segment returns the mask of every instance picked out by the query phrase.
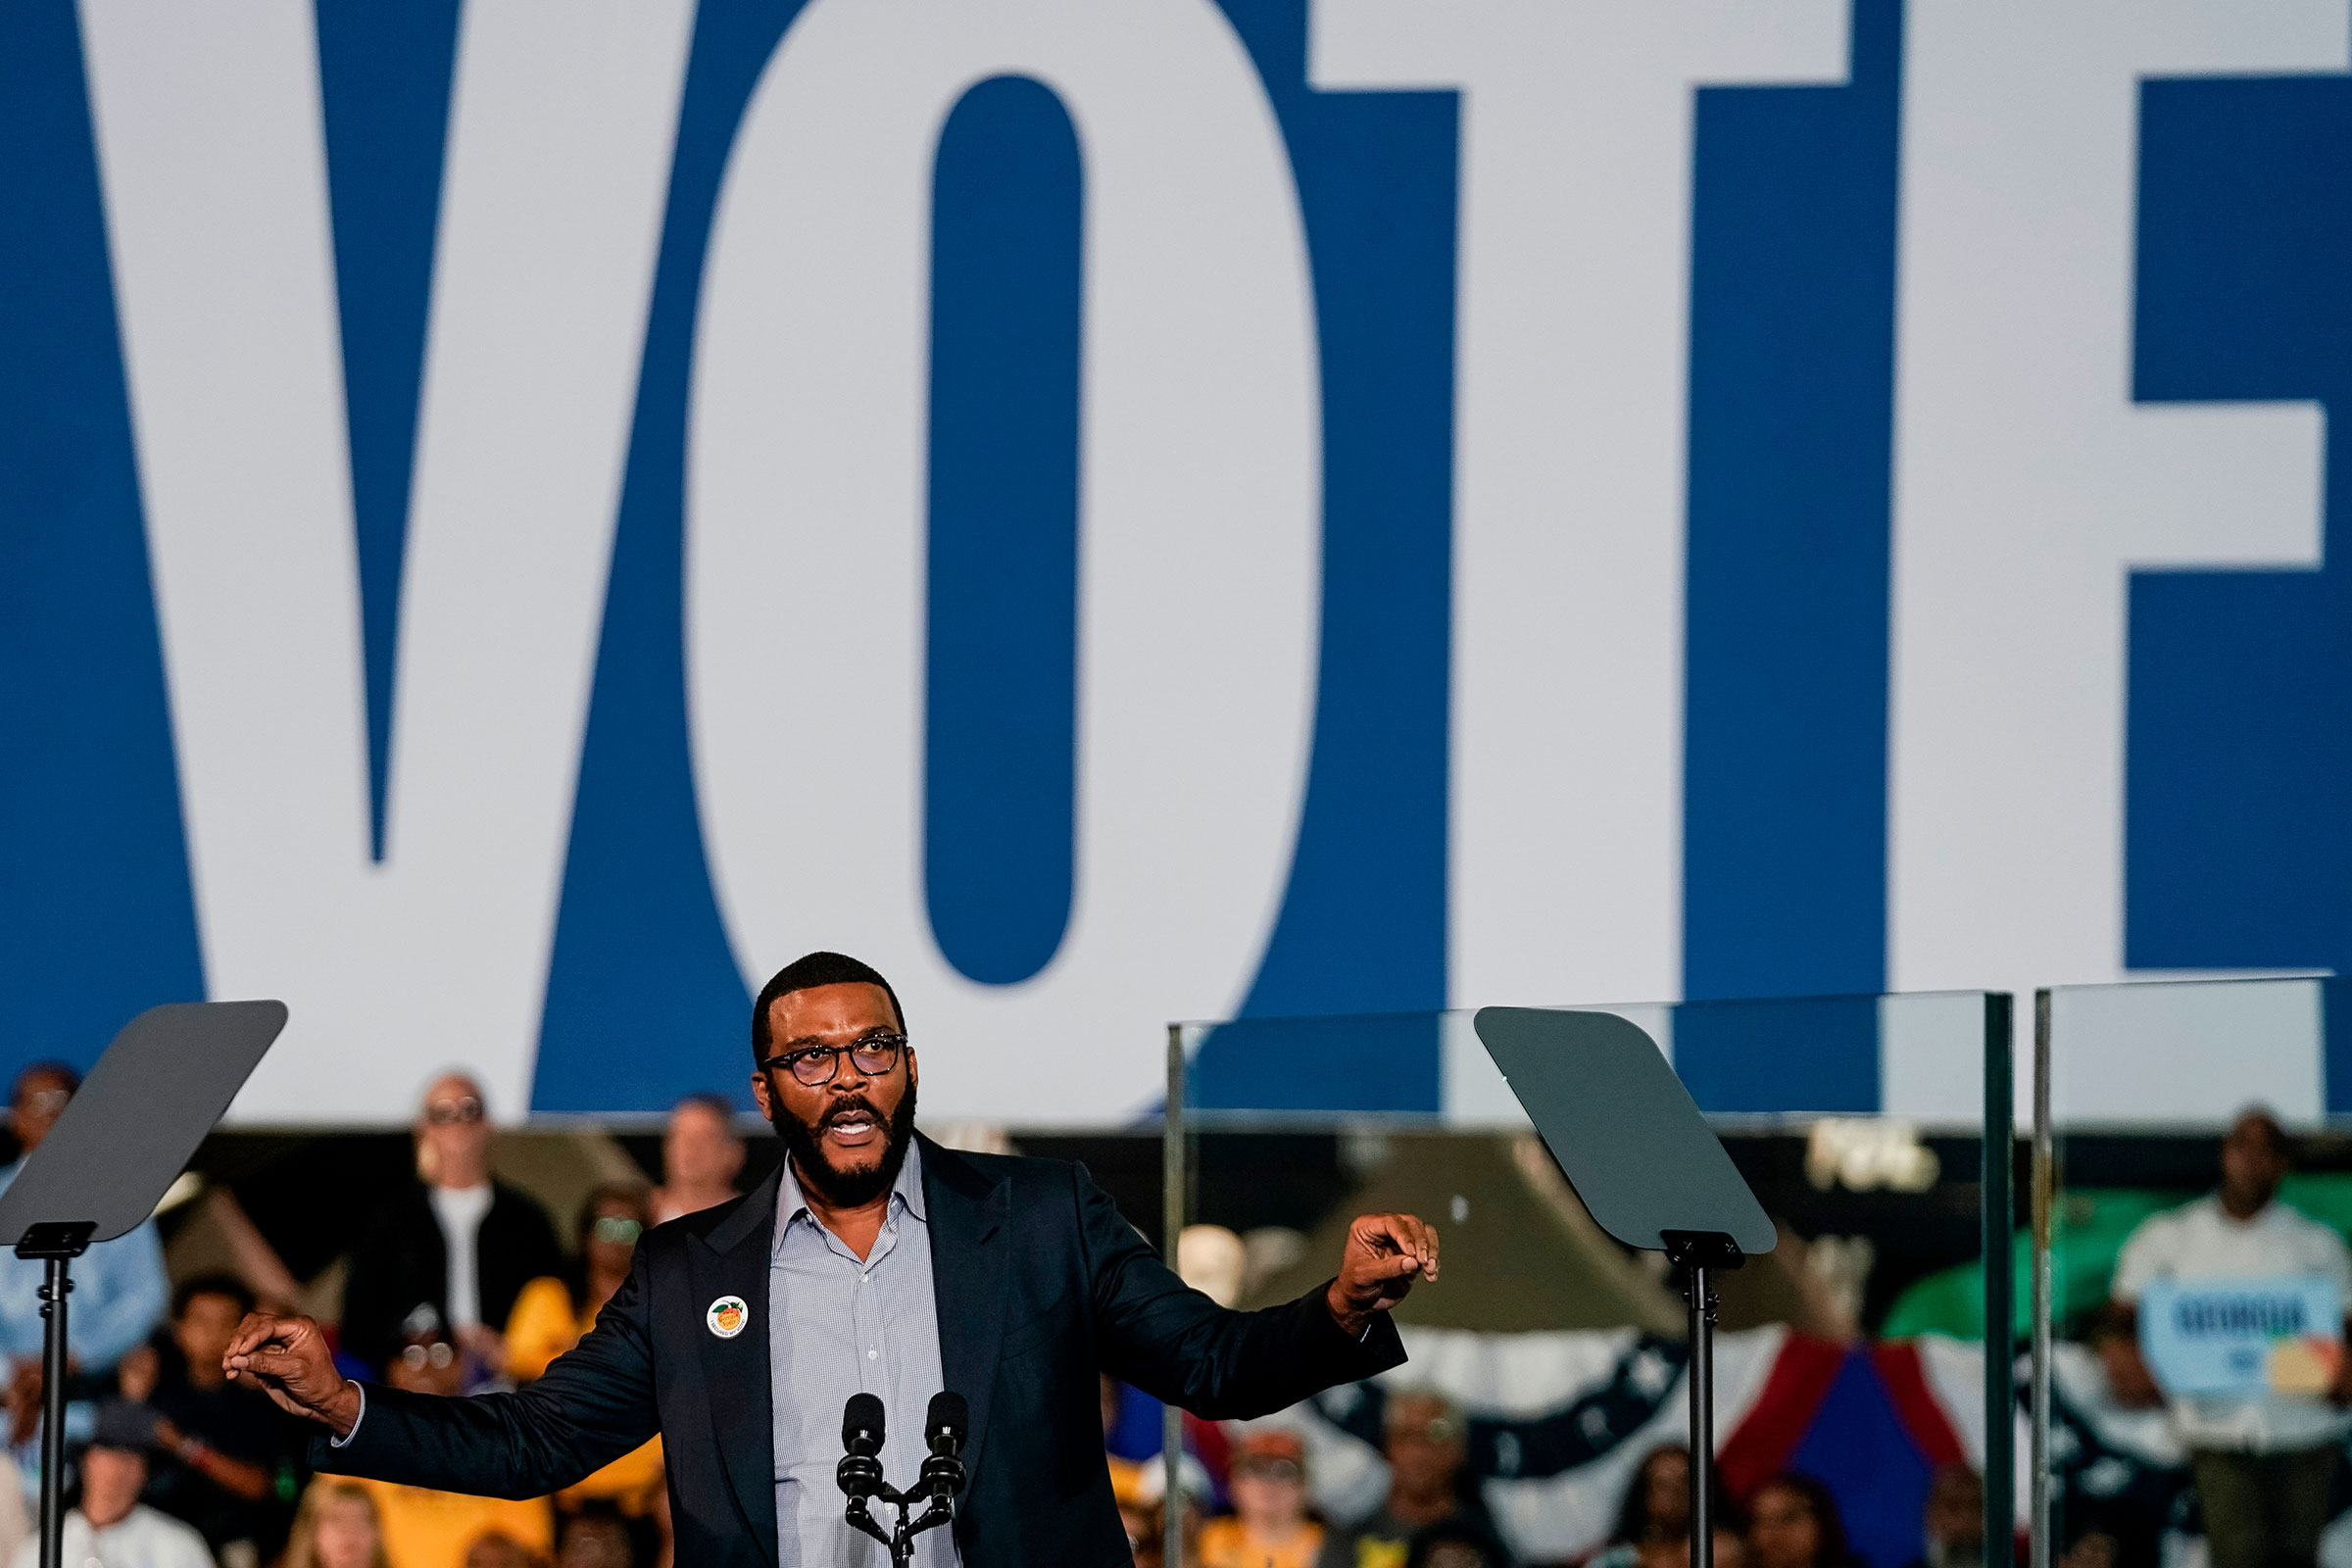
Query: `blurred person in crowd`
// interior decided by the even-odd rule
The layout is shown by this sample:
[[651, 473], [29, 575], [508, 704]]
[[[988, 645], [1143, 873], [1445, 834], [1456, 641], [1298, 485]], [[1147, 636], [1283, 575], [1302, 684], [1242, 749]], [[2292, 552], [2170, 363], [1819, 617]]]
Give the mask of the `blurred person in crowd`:
[[[648, 1193], [640, 1186], [610, 1185], [594, 1190], [583, 1205], [577, 1235], [577, 1260], [566, 1278], [541, 1277], [524, 1285], [506, 1327], [507, 1372], [519, 1385], [535, 1381], [593, 1327], [599, 1313], [629, 1275], [636, 1245], [648, 1222]], [[663, 1485], [662, 1445], [658, 1436], [559, 1494], [560, 1506], [570, 1507], [596, 1498], [612, 1501], [632, 1517], [646, 1517]]]
[[1984, 1568], [1985, 1557], [1984, 1519], [1984, 1494], [1982, 1477], [1966, 1464], [1955, 1462], [1940, 1466], [1932, 1478], [1929, 1494], [1923, 1512], [1924, 1551], [1913, 1568]]
[[1318, 1568], [1400, 1568], [1415, 1534], [1443, 1522], [1459, 1520], [1493, 1544], [1497, 1563], [1504, 1560], [1492, 1524], [1473, 1487], [1465, 1486], [1466, 1426], [1458, 1409], [1444, 1396], [1430, 1389], [1391, 1392], [1385, 1404], [1383, 1449], [1391, 1470], [1391, 1487], [1380, 1508], [1350, 1529], [1331, 1534], [1318, 1559]]
[[[164, 1316], [170, 1293], [158, 1232], [152, 1218], [122, 1237], [93, 1245], [73, 1263], [73, 1297], [68, 1321], [69, 1366], [75, 1373], [102, 1374], [147, 1338]], [[7, 1396], [11, 1446], [27, 1444], [37, 1424], [40, 1402], [43, 1324], [38, 1294], [46, 1272], [44, 1262], [0, 1250], [0, 1355], [8, 1359]], [[61, 1062], [39, 1062], [24, 1068], [15, 1079], [9, 1120], [21, 1152], [16, 1161], [0, 1169], [0, 1191], [5, 1191], [45, 1139], [81, 1083], [78, 1073]]]
[[24, 1482], [16, 1464], [4, 1454], [0, 1454], [0, 1565], [12, 1561], [19, 1544], [32, 1533], [34, 1522], [32, 1504], [28, 1502]]
[[2126, 1563], [2157, 1562], [2190, 1486], [2178, 1432], [2138, 1342], [2136, 1308], [2111, 1299], [2089, 1315], [2082, 1337], [2095, 1358], [2098, 1378], [2090, 1396], [2106, 1404], [2099, 1437], [2109, 1451], [2060, 1468], [2057, 1506], [2069, 1529], [2094, 1516], [2105, 1542], [2088, 1549], [2113, 1551]]
[[737, 1197], [736, 1183], [745, 1162], [746, 1145], [735, 1124], [736, 1108], [726, 1097], [713, 1093], [695, 1093], [678, 1102], [669, 1116], [662, 1143], [663, 1180], [651, 1197], [652, 1223], [661, 1223], [725, 1202]]
[[2154, 1553], [2143, 1556], [2132, 1554], [2105, 1512], [2095, 1508], [2081, 1510], [2070, 1507], [2063, 1522], [2065, 1548], [2057, 1557], [2058, 1568], [2124, 1568], [2143, 1562], [2154, 1563], [2161, 1559]]
[[1504, 1560], [1488, 1534], [1459, 1520], [1445, 1520], [1415, 1534], [1401, 1568], [1500, 1568]]
[[2164, 1403], [2163, 1394], [2145, 1360], [2137, 1338], [2137, 1310], [2130, 1303], [2109, 1300], [2092, 1315], [2084, 1336], [2099, 1363], [2108, 1396], [2118, 1406], [2137, 1410], [2160, 1408]]
[[1853, 1559], [1835, 1498], [1822, 1482], [1802, 1472], [1785, 1472], [1763, 1482], [1748, 1498], [1745, 1559], [1750, 1568], [1851, 1568]]
[[[467, 1547], [477, 1537], [495, 1532], [509, 1536], [529, 1550], [545, 1554], [553, 1545], [553, 1511], [547, 1499], [515, 1500], [435, 1491], [369, 1479], [360, 1482], [375, 1502], [387, 1551], [396, 1568], [464, 1568]], [[463, 1381], [462, 1356], [450, 1333], [429, 1303], [419, 1305], [407, 1324], [400, 1349], [388, 1360], [383, 1380], [393, 1389], [447, 1397], [459, 1394]]]
[[493, 1531], [475, 1538], [466, 1548], [462, 1568], [543, 1568], [544, 1560], [505, 1534]]
[[164, 1353], [144, 1347], [122, 1363], [121, 1389], [125, 1396], [143, 1400], [157, 1412], [154, 1472], [146, 1496], [165, 1512], [193, 1525], [223, 1562], [273, 1559], [285, 1540], [304, 1478], [308, 1433], [258, 1391], [230, 1383], [220, 1365], [236, 1327], [255, 1302], [242, 1281], [228, 1274], [192, 1277], [177, 1287]]
[[364, 1363], [379, 1364], [402, 1349], [402, 1323], [419, 1302], [429, 1302], [480, 1367], [495, 1369], [506, 1361], [500, 1334], [525, 1282], [562, 1273], [563, 1259], [552, 1225], [537, 1201], [493, 1178], [490, 1161], [491, 1129], [480, 1085], [455, 1073], [433, 1082], [423, 1098], [415, 1131], [417, 1176], [377, 1212], [352, 1255], [342, 1325], [342, 1347]]
[[[1139, 1466], [1133, 1504], [1125, 1493], [1119, 1494], [1120, 1509], [1131, 1551], [1139, 1568], [1164, 1568], [1166, 1508], [1164, 1500], [1165, 1465], [1156, 1455]], [[1205, 1514], [1213, 1499], [1209, 1474], [1198, 1457], [1188, 1452], [1180, 1459], [1179, 1483], [1182, 1510], [1180, 1521], [1184, 1552], [1182, 1568], [1201, 1568], [1200, 1535]]]
[[[2314, 1562], [2343, 1456], [2352, 1358], [2340, 1358], [2330, 1396], [2273, 1393], [2247, 1396], [2186, 1396], [2172, 1399], [2173, 1414], [2187, 1445], [2214, 1568]], [[2150, 1216], [2132, 1231], [2121, 1250], [2111, 1291], [2115, 1300], [2132, 1305], [2157, 1280], [2255, 1280], [2314, 1277], [2329, 1282], [2339, 1301], [2352, 1303], [2352, 1250], [2335, 1231], [2276, 1200], [2289, 1165], [2287, 1139], [2273, 1114], [2257, 1106], [2239, 1114], [2223, 1143], [2220, 1188], [2189, 1204]]]
[[364, 1485], [336, 1478], [318, 1478], [304, 1492], [279, 1568], [394, 1568], [385, 1549], [375, 1503]]
[[1232, 1451], [1229, 1485], [1235, 1513], [1207, 1521], [1201, 1528], [1200, 1554], [1204, 1568], [1313, 1568], [1327, 1533], [1323, 1525], [1308, 1517], [1304, 1446], [1297, 1432], [1269, 1427], [1244, 1435]]
[[[1160, 1499], [1147, 1503], [1140, 1521], [1140, 1532], [1131, 1532], [1130, 1539], [1135, 1568], [1165, 1568], [1165, 1501]], [[1183, 1495], [1183, 1513], [1180, 1525], [1184, 1556], [1181, 1568], [1204, 1568], [1200, 1555], [1201, 1511], [1199, 1498], [1188, 1487]]]
[[[77, 1464], [80, 1497], [63, 1521], [63, 1561], [72, 1564], [101, 1563], [104, 1568], [214, 1568], [214, 1559], [195, 1529], [138, 1501], [149, 1476], [148, 1456], [155, 1440], [156, 1418], [151, 1410], [120, 1399], [100, 1404], [91, 1438], [82, 1447]], [[39, 1568], [40, 1544], [37, 1536], [20, 1543], [13, 1560], [14, 1568]]]
[[1116, 1493], [1122, 1525], [1127, 1537], [1130, 1553], [1140, 1562], [1158, 1514], [1156, 1505], [1142, 1499], [1125, 1491]]
[[[1592, 1568], [1683, 1568], [1690, 1562], [1690, 1449], [1682, 1443], [1657, 1446], [1644, 1455], [1629, 1482], [1606, 1549], [1593, 1560]], [[1718, 1479], [1714, 1484], [1712, 1518], [1720, 1525], [1735, 1517]]]
[[564, 1519], [559, 1533], [554, 1568], [635, 1568], [638, 1553], [628, 1525], [617, 1512], [606, 1505], [593, 1505]]

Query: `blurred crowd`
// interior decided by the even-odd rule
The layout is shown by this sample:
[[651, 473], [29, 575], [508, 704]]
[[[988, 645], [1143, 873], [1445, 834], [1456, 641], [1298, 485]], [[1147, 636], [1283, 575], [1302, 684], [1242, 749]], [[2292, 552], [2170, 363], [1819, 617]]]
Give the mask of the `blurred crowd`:
[[[673, 1568], [659, 1439], [554, 1496], [515, 1502], [310, 1474], [311, 1429], [220, 1372], [223, 1349], [248, 1310], [299, 1310], [303, 1290], [253, 1225], [231, 1212], [223, 1229], [234, 1266], [170, 1277], [154, 1221], [79, 1258], [70, 1323], [67, 1561], [143, 1568]], [[2225, 1567], [2325, 1562], [2321, 1533], [2352, 1503], [2352, 1367], [2322, 1356], [2307, 1386], [2225, 1399], [2168, 1392], [2142, 1352], [2139, 1298], [2163, 1281], [2322, 1277], [2352, 1302], [2352, 1250], [2337, 1231], [2278, 1200], [2290, 1146], [2275, 1120], [2257, 1109], [2239, 1117], [2224, 1143], [2217, 1189], [2142, 1221], [2121, 1248], [2109, 1299], [2060, 1365], [2062, 1424], [2054, 1471], [2063, 1524], [2051, 1557], [2061, 1568]], [[493, 1168], [491, 1123], [480, 1086], [454, 1074], [425, 1091], [414, 1127], [415, 1168], [354, 1232], [335, 1329], [338, 1359], [348, 1375], [442, 1396], [524, 1387], [576, 1343], [624, 1280], [645, 1228], [733, 1199], [748, 1156], [732, 1103], [714, 1095], [676, 1105], [662, 1137], [660, 1182], [609, 1182], [590, 1190], [564, 1235], [539, 1202]], [[1189, 1420], [1175, 1516], [1183, 1568], [1520, 1568], [1469, 1464], [1469, 1422], [1436, 1387], [1390, 1385], [1362, 1436], [1385, 1465], [1379, 1496], [1343, 1518], [1317, 1506], [1310, 1444], [1283, 1420], [1225, 1427]], [[42, 1388], [39, 1263], [0, 1253], [0, 1389], [8, 1432], [0, 1458], [0, 1563], [31, 1568]], [[1715, 1499], [1712, 1555], [1724, 1568], [1860, 1568], [1835, 1492], [1818, 1477], [1790, 1470]], [[1581, 1557], [1592, 1568], [1680, 1568], [1691, 1560], [1688, 1450], [1666, 1444], [1633, 1465], [1605, 1544]], [[1139, 1568], [1168, 1568], [1165, 1469], [1113, 1430], [1157, 1429], [1157, 1405], [1104, 1380], [1105, 1460]], [[1935, 1471], [1918, 1524], [1918, 1568], [1980, 1568], [1987, 1561], [1982, 1480], [1962, 1463]], [[8, 1109], [20, 1159], [0, 1170], [4, 1190], [79, 1087], [71, 1068], [44, 1062], [19, 1075]], [[1901, 1561], [1876, 1546], [1878, 1568]]]
[[[1465, 1463], [1467, 1426], [1454, 1402], [1437, 1391], [1405, 1387], [1393, 1392], [1384, 1404], [1381, 1451], [1390, 1475], [1386, 1494], [1371, 1513], [1352, 1519], [1325, 1518], [1311, 1503], [1306, 1445], [1297, 1432], [1278, 1424], [1256, 1424], [1226, 1445], [1188, 1422], [1194, 1436], [1183, 1458], [1179, 1525], [1186, 1568], [1522, 1568], [1504, 1543]], [[1711, 1493], [1712, 1559], [1723, 1568], [1859, 1568], [1832, 1491], [1811, 1475], [1788, 1472], [1767, 1477], [1737, 1504], [1718, 1488]], [[1687, 1568], [1691, 1561], [1690, 1462], [1688, 1446], [1670, 1443], [1644, 1454], [1626, 1488], [1607, 1545], [1586, 1559], [1585, 1568]], [[1920, 1528], [1925, 1548], [1915, 1568], [1984, 1568], [1983, 1480], [1964, 1465], [1949, 1465], [1935, 1476]], [[1160, 1460], [1125, 1460], [1114, 1452], [1108, 1460], [1138, 1568], [1162, 1568], [1166, 1561], [1165, 1468]], [[1113, 1428], [1121, 1402], [1136, 1396], [1105, 1381], [1104, 1427]]]
[[[556, 1496], [517, 1502], [311, 1474], [306, 1460], [314, 1429], [221, 1372], [226, 1346], [248, 1310], [296, 1311], [298, 1287], [251, 1224], [231, 1227], [237, 1268], [170, 1281], [153, 1220], [76, 1260], [69, 1327], [67, 1562], [130, 1568], [672, 1568], [662, 1447], [658, 1438]], [[692, 1097], [675, 1107], [663, 1136], [662, 1183], [602, 1185], [588, 1195], [565, 1248], [544, 1207], [492, 1169], [490, 1122], [480, 1086], [454, 1074], [427, 1089], [415, 1127], [416, 1170], [361, 1227], [343, 1293], [336, 1356], [348, 1376], [447, 1396], [526, 1386], [579, 1340], [628, 1274], [637, 1240], [647, 1226], [733, 1199], [745, 1155], [733, 1106], [720, 1096]], [[0, 1561], [33, 1568], [42, 1386], [39, 1264], [0, 1253], [0, 1356], [7, 1357], [7, 1452], [0, 1456]], [[19, 1075], [9, 1108], [20, 1160], [0, 1171], [2, 1190], [43, 1140], [79, 1085], [71, 1067], [43, 1062]]]
[[2055, 1443], [2059, 1546], [2067, 1568], [2179, 1560], [2197, 1553], [2213, 1568], [2254, 1568], [2342, 1560], [2352, 1540], [2326, 1541], [2351, 1502], [2352, 1369], [2329, 1324], [2308, 1343], [2274, 1352], [2266, 1388], [2248, 1391], [2167, 1388], [2147, 1352], [2140, 1306], [2156, 1288], [2321, 1282], [2339, 1308], [2352, 1302], [2352, 1250], [2339, 1231], [2278, 1197], [2290, 1167], [2290, 1141], [2270, 1112], [2254, 1107], [2237, 1115], [2222, 1145], [2218, 1186], [2190, 1202], [2151, 1214], [2132, 1227], [2116, 1259], [2106, 1303], [2087, 1317], [2078, 1356], [2057, 1361], [2060, 1421]]

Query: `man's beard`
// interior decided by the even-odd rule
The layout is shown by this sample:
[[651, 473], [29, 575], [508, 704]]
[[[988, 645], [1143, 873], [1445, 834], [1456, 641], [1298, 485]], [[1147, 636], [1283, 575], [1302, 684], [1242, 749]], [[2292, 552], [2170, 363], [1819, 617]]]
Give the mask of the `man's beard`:
[[[910, 1079], [893, 1114], [885, 1121], [870, 1101], [858, 1095], [827, 1105], [817, 1124], [806, 1123], [792, 1113], [779, 1096], [771, 1098], [771, 1122], [785, 1142], [798, 1178], [834, 1208], [854, 1208], [871, 1202], [893, 1189], [911, 1144], [916, 1098], [915, 1085]], [[885, 1130], [886, 1140], [880, 1160], [871, 1168], [844, 1171], [833, 1165], [825, 1152], [821, 1135], [823, 1127], [853, 1111], [861, 1111]]]

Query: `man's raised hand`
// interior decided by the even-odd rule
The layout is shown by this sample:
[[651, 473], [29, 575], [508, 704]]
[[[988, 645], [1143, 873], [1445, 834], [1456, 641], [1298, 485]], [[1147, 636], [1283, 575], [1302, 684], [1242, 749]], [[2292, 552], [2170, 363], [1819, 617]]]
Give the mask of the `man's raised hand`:
[[240, 1324], [221, 1362], [228, 1378], [262, 1389], [283, 1410], [327, 1424], [339, 1436], [348, 1437], [358, 1422], [362, 1407], [360, 1391], [336, 1369], [318, 1323], [307, 1316], [282, 1317], [257, 1312], [248, 1314]]
[[1439, 1244], [1436, 1230], [1410, 1214], [1390, 1213], [1358, 1216], [1349, 1226], [1339, 1274], [1327, 1292], [1327, 1303], [1336, 1322], [1352, 1337], [1361, 1338], [1373, 1312], [1391, 1309], [1407, 1295], [1416, 1276], [1434, 1282], [1439, 1275]]

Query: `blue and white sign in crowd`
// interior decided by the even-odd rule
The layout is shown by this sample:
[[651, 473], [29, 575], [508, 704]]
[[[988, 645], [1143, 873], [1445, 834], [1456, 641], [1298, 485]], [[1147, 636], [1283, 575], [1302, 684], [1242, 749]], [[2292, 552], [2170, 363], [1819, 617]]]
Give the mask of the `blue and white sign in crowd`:
[[[480, 1073], [498, 1113], [642, 1110], [742, 1074], [747, 985], [819, 945], [879, 963], [906, 998], [932, 1113], [1068, 1123], [1129, 1116], [1155, 1095], [1168, 1018], [2110, 981], [2133, 972], [2335, 968], [2352, 960], [2352, 656], [2327, 408], [2352, 367], [2352, 23], [2344, 0], [32, 0], [0, 10], [0, 985], [11, 1054], [89, 1058], [130, 1011], [175, 997], [283, 996], [296, 1022], [238, 1106], [246, 1120], [383, 1119], [443, 1062]], [[1713, 1109], [1875, 1107], [1868, 1050], [1811, 1064], [1719, 1062]], [[1307, 1086], [1324, 1104], [1439, 1109], [1435, 1029], [1374, 1072]]]

